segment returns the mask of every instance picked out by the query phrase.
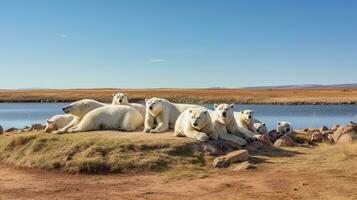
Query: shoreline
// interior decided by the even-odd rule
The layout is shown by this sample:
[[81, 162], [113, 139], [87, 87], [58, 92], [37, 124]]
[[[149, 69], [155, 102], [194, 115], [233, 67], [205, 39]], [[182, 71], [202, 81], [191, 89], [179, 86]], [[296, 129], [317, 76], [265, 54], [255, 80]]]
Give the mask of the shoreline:
[[90, 89], [36, 90], [0, 90], [0, 103], [67, 103], [87, 98], [96, 100], [107, 103], [111, 102], [113, 93], [123, 92], [128, 94], [130, 102], [143, 102], [145, 98], [158, 97], [166, 98], [170, 101], [180, 103], [198, 103], [202, 104], [223, 103], [221, 102], [240, 104], [273, 105], [353, 105], [357, 104], [357, 88], [334, 88], [323, 89], [315, 88], [313, 89]]

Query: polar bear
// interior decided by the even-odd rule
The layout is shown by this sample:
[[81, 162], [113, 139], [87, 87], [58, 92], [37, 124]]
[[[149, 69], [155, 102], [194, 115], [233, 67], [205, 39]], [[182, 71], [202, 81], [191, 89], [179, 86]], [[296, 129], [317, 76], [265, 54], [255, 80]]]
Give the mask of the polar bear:
[[130, 131], [135, 131], [138, 127], [142, 125], [144, 120], [141, 114], [137, 110], [130, 106], [122, 105], [106, 105], [93, 110], [87, 113], [80, 122], [79, 124], [69, 129], [68, 132], [72, 133], [79, 132], [98, 130], [109, 130]]
[[233, 113], [236, 121], [238, 125], [244, 132], [244, 134], [248, 136], [248, 137], [255, 138], [259, 137], [259, 135], [254, 126], [254, 123], [260, 121], [255, 120], [253, 116], [254, 112], [255, 111], [249, 110], [244, 110], [242, 111]]
[[265, 123], [257, 122], [255, 124], [254, 122], [254, 127], [257, 133], [261, 135], [267, 134], [268, 132], [267, 128]]
[[[144, 126], [144, 132], [157, 133], [163, 132], [169, 129], [170, 128], [174, 128], [177, 119], [182, 112], [189, 108], [196, 107], [200, 107], [200, 106], [189, 104], [178, 104], [172, 103], [166, 99], [154, 97], [154, 98], [149, 99], [145, 99], [146, 103], [146, 110]], [[157, 124], [155, 128], [154, 127], [154, 122], [158, 123]]]
[[282, 122], [278, 122], [277, 124], [277, 128], [276, 130], [278, 135], [280, 136], [291, 133], [293, 132], [293, 128], [291, 124], [291, 122], [283, 121]]
[[46, 127], [49, 127], [51, 125], [56, 125], [57, 128], [62, 128], [68, 125], [74, 118], [75, 117], [71, 114], [59, 114], [54, 116], [49, 119], [46, 120]]
[[136, 109], [142, 114], [143, 118], [145, 118], [145, 106], [141, 104], [135, 103], [129, 103], [128, 100], [128, 95], [125, 93], [116, 93], [118, 94], [113, 94], [113, 98], [112, 103], [114, 105], [127, 105], [131, 106]]
[[246, 139], [249, 140], [238, 126], [234, 118], [233, 112], [234, 104], [214, 104], [214, 111], [210, 111], [211, 118], [215, 128], [219, 135], [219, 139], [227, 140], [242, 146], [246, 145], [247, 143]]
[[73, 115], [74, 117], [72, 121], [64, 127], [58, 130], [52, 132], [52, 133], [57, 134], [59, 134], [67, 132], [68, 129], [78, 124], [85, 115], [89, 112], [97, 108], [108, 105], [94, 100], [88, 99], [84, 99], [72, 103], [67, 106], [64, 107], [63, 110], [65, 113]]
[[210, 116], [207, 109], [201, 108], [189, 108], [180, 114], [176, 122], [175, 127], [175, 136], [184, 136], [198, 140], [204, 142], [209, 140], [209, 138], [216, 140], [218, 139], [218, 134], [213, 126]]

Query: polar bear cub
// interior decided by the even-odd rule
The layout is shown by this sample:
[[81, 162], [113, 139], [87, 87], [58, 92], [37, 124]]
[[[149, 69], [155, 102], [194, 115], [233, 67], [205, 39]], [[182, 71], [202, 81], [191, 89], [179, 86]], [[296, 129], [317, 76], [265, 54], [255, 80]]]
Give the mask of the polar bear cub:
[[208, 141], [210, 137], [211, 138], [217, 140], [218, 138], [218, 134], [214, 128], [211, 120], [210, 115], [206, 109], [200, 108], [189, 108], [180, 114], [176, 122], [175, 127], [175, 136], [184, 136], [198, 140], [203, 142]]
[[131, 106], [136, 109], [142, 114], [143, 118], [145, 118], [145, 106], [141, 104], [135, 103], [129, 103], [128, 99], [128, 95], [125, 93], [118, 93], [113, 95], [113, 99], [112, 104], [115, 105], [127, 105]]
[[51, 125], [56, 125], [56, 127], [61, 128], [62, 128], [68, 125], [74, 118], [75, 117], [71, 114], [59, 114], [61, 115], [56, 115], [52, 117], [49, 119], [47, 119], [46, 123], [46, 127], [49, 127]]
[[256, 120], [255, 120], [253, 115], [254, 113], [254, 111], [250, 110], [244, 110], [242, 111], [233, 113], [236, 121], [238, 125], [244, 132], [247, 136], [253, 138], [257, 138], [259, 135], [254, 126], [254, 122], [260, 122]]
[[[174, 128], [177, 119], [182, 112], [189, 108], [196, 107], [200, 107], [200, 106], [189, 104], [178, 104], [172, 103], [166, 99], [154, 97], [154, 98], [149, 99], [145, 99], [146, 103], [146, 110], [144, 126], [144, 132], [157, 133], [163, 132], [169, 129], [170, 128]], [[158, 124], [154, 127], [154, 121]]]
[[254, 122], [254, 128], [255, 128], [257, 133], [263, 135], [268, 133], [268, 130], [265, 123], [260, 122], [256, 122], [255, 124]]
[[108, 105], [101, 107], [94, 110], [85, 115], [78, 125], [75, 126], [67, 131], [72, 133], [77, 132], [90, 131], [97, 130], [109, 130], [130, 131], [134, 131], [143, 124], [143, 118], [141, 114], [135, 109], [130, 106], [122, 105]]
[[216, 131], [218, 132], [219, 136], [219, 138], [225, 140], [230, 141], [239, 145], [243, 146], [247, 144], [246, 140], [241, 137], [245, 135], [239, 130], [239, 129], [234, 118], [233, 112], [234, 104], [214, 104], [214, 111], [210, 111], [211, 118]]
[[73, 115], [74, 117], [72, 121], [64, 127], [58, 130], [52, 132], [52, 133], [59, 134], [67, 132], [68, 129], [78, 124], [85, 115], [91, 111], [97, 108], [108, 105], [94, 100], [88, 99], [84, 99], [72, 103], [67, 106], [64, 107], [63, 110], [65, 113]]
[[280, 122], [278, 122], [277, 125], [277, 134], [281, 136], [282, 135], [288, 134], [293, 132], [293, 128], [290, 122], [284, 121]]

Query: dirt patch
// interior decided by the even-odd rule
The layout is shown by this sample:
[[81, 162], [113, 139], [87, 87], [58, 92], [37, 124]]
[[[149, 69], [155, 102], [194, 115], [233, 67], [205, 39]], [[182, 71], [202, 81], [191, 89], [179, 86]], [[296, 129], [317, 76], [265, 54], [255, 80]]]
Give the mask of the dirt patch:
[[0, 165], [0, 199], [133, 199], [352, 199], [357, 196], [356, 184], [357, 178], [357, 144], [352, 144], [347, 148], [343, 146], [323, 144], [313, 148], [306, 148], [298, 147], [284, 150], [295, 154], [290, 156], [269, 156], [257, 155], [265, 160], [260, 163], [256, 169], [234, 172], [234, 165], [226, 169], [205, 169], [199, 172], [200, 176], [178, 175], [176, 171], [172, 171], [113, 175], [74, 175], [38, 170], [20, 170]]

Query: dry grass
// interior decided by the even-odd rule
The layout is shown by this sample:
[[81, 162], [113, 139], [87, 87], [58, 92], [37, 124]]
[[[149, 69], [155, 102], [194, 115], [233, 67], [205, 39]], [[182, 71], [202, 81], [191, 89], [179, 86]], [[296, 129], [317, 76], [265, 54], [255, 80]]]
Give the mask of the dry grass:
[[[15, 134], [8, 136], [0, 136], [0, 160], [5, 163], [11, 164], [16, 166], [46, 169], [50, 170], [57, 169], [72, 173], [82, 172], [85, 173], [114, 173], [144, 171], [161, 171], [177, 167], [189, 167], [192, 165], [199, 168], [204, 166], [205, 161], [200, 154], [195, 148], [194, 141], [180, 138], [180, 141], [171, 135], [172, 139], [165, 140], [145, 139], [143, 140], [135, 138], [135, 133], [121, 133], [106, 132], [86, 133], [59, 135], [54, 135], [36, 132], [31, 133]], [[162, 139], [169, 137], [166, 133]], [[136, 133], [138, 135], [143, 133]]]
[[0, 91], [0, 102], [68, 102], [86, 98], [90, 98], [105, 102], [111, 102], [112, 94], [118, 92], [124, 92], [128, 93], [131, 101], [142, 101], [146, 98], [156, 96], [166, 98], [174, 102], [191, 103], [208, 103], [223, 102], [253, 104], [353, 104], [357, 103], [357, 89], [276, 89], [258, 90], [236, 89], [124, 89], [120, 90], [114, 89], [79, 89], [75, 90], [6, 90]]

